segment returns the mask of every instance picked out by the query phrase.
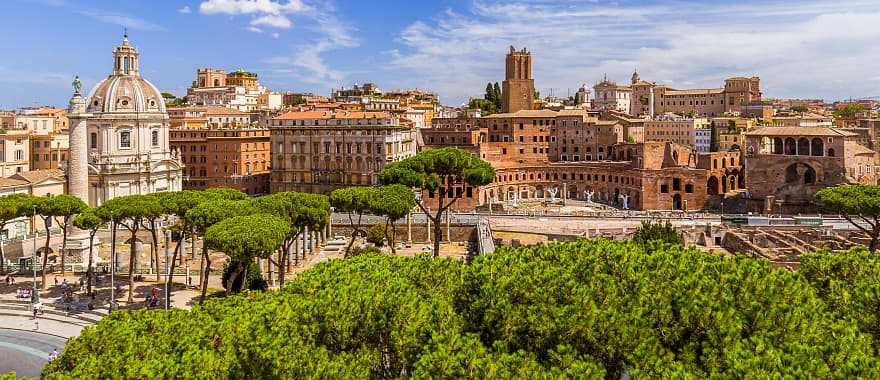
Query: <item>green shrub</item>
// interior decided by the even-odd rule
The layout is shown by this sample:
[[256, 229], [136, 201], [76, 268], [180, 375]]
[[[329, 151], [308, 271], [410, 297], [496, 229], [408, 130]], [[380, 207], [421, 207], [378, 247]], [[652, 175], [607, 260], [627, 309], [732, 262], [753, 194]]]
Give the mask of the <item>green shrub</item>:
[[368, 233], [366, 239], [367, 242], [371, 243], [377, 247], [381, 247], [384, 246], [387, 234], [387, 230], [384, 224], [376, 224], [368, 230]]
[[[402, 378], [618, 378], [625, 369], [635, 378], [879, 378], [878, 363], [871, 336], [853, 316], [862, 306], [852, 302], [833, 311], [822, 298], [844, 302], [843, 284], [869, 283], [878, 269], [877, 259], [866, 261], [873, 269], [858, 269], [858, 256], [833, 266], [818, 265], [802, 274], [772, 268], [766, 261], [708, 254], [678, 246], [656, 246], [649, 253], [643, 245], [623, 241], [587, 240], [528, 248], [501, 247], [492, 254], [478, 257], [469, 265], [456, 260], [369, 254], [321, 263], [275, 292], [253, 292], [212, 300], [190, 310], [116, 312], [69, 342], [62, 356], [45, 367], [44, 376], [56, 378]], [[865, 329], [873, 322], [864, 319]]]

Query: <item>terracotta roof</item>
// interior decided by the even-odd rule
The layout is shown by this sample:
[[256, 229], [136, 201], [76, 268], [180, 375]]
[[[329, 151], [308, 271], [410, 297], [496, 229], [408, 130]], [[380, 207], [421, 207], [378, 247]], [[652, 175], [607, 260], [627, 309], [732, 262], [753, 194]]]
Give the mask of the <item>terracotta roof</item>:
[[41, 108], [43, 109], [36, 110], [32, 112], [32, 115], [49, 115], [61, 112], [62, 113], [66, 112], [66, 109], [60, 108]]
[[391, 116], [386, 112], [373, 112], [351, 111], [330, 112], [318, 111], [305, 111], [303, 112], [293, 111], [273, 118], [273, 120], [296, 120], [319, 119], [357, 119], [380, 118], [388, 118]]
[[856, 155], [863, 154], [874, 155], [875, 153], [874, 151], [854, 141], [850, 141], [845, 144], [845, 148], [847, 152], [847, 155]]
[[546, 117], [548, 118], [557, 116], [558, 113], [556, 111], [548, 110], [522, 110], [512, 113], [499, 113], [486, 116], [488, 118], [503, 118], [526, 117]]
[[0, 188], [5, 188], [23, 186], [25, 186], [29, 183], [26, 181], [10, 178], [0, 178]]
[[745, 132], [744, 135], [749, 136], [840, 136], [845, 137], [852, 136], [856, 136], [857, 134], [850, 132], [841, 130], [837, 128], [827, 127], [761, 127], [751, 131]]
[[7, 178], [8, 179], [13, 179], [25, 181], [29, 183], [38, 183], [50, 178], [55, 178], [62, 179], [65, 175], [64, 171], [57, 169], [42, 169], [40, 170], [35, 170], [17, 173]]
[[169, 112], [183, 111], [192, 112], [203, 112], [208, 115], [246, 115], [246, 113], [234, 108], [222, 107], [199, 106], [195, 107], [175, 107], [166, 109]]

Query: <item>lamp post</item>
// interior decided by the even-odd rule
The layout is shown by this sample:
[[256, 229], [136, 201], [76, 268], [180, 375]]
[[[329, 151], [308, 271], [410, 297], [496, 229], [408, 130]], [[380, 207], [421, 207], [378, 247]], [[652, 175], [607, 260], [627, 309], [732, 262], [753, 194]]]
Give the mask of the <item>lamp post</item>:
[[170, 277], [169, 256], [169, 252], [170, 230], [167, 228], [163, 228], [164, 242], [165, 268], [166, 275], [165, 288], [165, 309], [168, 310], [169, 309], [170, 297], [168, 297]]
[[32, 257], [33, 281], [32, 298], [31, 302], [33, 308], [39, 301], [39, 295], [37, 289], [37, 272], [36, 268], [37, 262], [37, 255], [36, 257], [37, 250], [36, 239], [37, 241], [36, 226], [36, 205], [33, 205], [32, 229], [34, 233], [33, 239], [33, 252]]
[[111, 218], [110, 227], [111, 225], [111, 246], [110, 269], [110, 300], [109, 307], [110, 311], [114, 310], [116, 297], [115, 290], [114, 279], [115, 275], [116, 253], [116, 228], [117, 228], [115, 220]]

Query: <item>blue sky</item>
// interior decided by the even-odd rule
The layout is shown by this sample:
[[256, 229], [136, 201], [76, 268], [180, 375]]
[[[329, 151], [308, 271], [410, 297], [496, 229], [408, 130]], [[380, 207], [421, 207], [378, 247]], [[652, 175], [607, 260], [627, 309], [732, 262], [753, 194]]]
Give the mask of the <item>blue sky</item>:
[[112, 48], [120, 42], [123, 25], [128, 27], [130, 39], [142, 54], [141, 73], [164, 91], [183, 95], [199, 67], [244, 68], [259, 73], [263, 83], [276, 90], [309, 91], [326, 95], [332, 87], [374, 81], [382, 88], [426, 88], [440, 93], [443, 103], [455, 105], [481, 94], [487, 81], [503, 80], [503, 57], [509, 45], [529, 47], [533, 54], [535, 83], [542, 94], [567, 95], [583, 84], [592, 85], [604, 76], [625, 82], [636, 67], [643, 78], [682, 88], [719, 86], [725, 76], [761, 75], [764, 96], [837, 99], [880, 95], [880, 13], [876, 1], [860, 0], [831, 1], [562, 1], [546, 0], [524, 1], [452, 0], [428, 1], [381, 0], [369, 1], [256, 0], [126, 1], [69, 0], [1, 0], [0, 5], [0, 43], [4, 50], [0, 64], [0, 109], [40, 104], [63, 105], [69, 97], [72, 75], [79, 74], [88, 89], [110, 72]]

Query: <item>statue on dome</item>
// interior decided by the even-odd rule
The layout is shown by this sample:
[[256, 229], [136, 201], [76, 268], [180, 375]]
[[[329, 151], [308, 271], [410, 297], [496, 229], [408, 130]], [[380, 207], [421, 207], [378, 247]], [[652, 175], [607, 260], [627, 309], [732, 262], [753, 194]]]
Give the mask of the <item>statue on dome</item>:
[[72, 83], [74, 94], [80, 94], [82, 86], [82, 84], [78, 76], [79, 75], [76, 75], [74, 80]]

